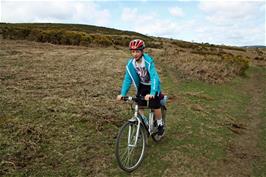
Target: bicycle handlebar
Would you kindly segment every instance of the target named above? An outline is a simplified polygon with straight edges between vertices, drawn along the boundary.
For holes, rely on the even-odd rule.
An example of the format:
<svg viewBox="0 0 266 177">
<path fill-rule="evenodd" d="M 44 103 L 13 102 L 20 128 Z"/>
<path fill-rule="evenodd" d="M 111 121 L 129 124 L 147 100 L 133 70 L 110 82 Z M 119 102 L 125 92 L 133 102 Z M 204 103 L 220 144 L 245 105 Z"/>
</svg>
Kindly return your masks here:
<svg viewBox="0 0 266 177">
<path fill-rule="evenodd" d="M 140 96 L 136 97 L 135 95 L 135 97 L 129 96 L 124 96 L 120 99 L 126 101 L 136 101 L 134 102 L 142 101 L 146 101 L 145 98 L 146 97 Z"/>
</svg>

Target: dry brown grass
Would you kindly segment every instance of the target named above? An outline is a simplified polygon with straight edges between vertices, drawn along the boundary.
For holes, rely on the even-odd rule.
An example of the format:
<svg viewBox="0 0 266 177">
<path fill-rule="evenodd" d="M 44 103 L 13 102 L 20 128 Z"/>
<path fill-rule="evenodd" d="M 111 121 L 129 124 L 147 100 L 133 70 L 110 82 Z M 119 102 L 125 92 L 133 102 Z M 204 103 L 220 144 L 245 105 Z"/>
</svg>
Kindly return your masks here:
<svg viewBox="0 0 266 177">
<path fill-rule="evenodd" d="M 15 171 L 36 170 L 45 163 L 47 168 L 51 170 L 56 168 L 62 175 L 66 174 L 66 165 L 73 166 L 73 172 L 80 164 L 86 173 L 80 175 L 87 175 L 96 174 L 99 170 L 100 166 L 102 170 L 109 167 L 112 153 L 108 152 L 97 152 L 104 147 L 108 147 L 113 143 L 112 141 L 117 132 L 112 130 L 117 129 L 125 119 L 121 115 L 125 107 L 121 104 L 115 103 L 115 96 L 120 93 L 120 88 L 124 72 L 124 66 L 129 55 L 125 51 L 112 48 L 106 48 L 104 49 L 68 46 L 60 46 L 23 41 L 17 41 L 1 40 L 0 59 L 0 127 L 1 145 L 4 149 L 1 152 L 0 169 L 0 175 L 8 175 Z M 85 136 L 76 135 L 78 132 Z M 109 151 L 113 148 L 105 148 Z M 99 136 L 99 139 L 93 138 Z"/>
<path fill-rule="evenodd" d="M 175 70 L 176 72 L 180 73 L 181 77 L 192 79 L 197 79 L 205 81 L 211 83 L 223 83 L 239 75 L 243 75 L 249 64 L 249 60 L 244 56 L 238 55 L 240 56 L 235 56 L 231 54 L 225 54 L 224 52 L 220 53 L 215 50 L 213 54 L 211 54 L 204 52 L 191 53 L 191 50 L 181 51 L 179 49 L 169 48 L 161 52 L 161 53 L 158 57 L 163 64 L 167 65 L 171 68 Z"/>
</svg>

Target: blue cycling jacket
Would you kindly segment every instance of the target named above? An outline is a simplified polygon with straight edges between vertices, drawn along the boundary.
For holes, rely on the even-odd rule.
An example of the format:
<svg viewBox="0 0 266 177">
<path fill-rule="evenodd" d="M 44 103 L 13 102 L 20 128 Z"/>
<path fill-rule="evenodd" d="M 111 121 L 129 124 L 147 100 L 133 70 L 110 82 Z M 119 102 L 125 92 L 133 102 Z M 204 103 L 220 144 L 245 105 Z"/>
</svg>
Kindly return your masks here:
<svg viewBox="0 0 266 177">
<path fill-rule="evenodd" d="M 126 72 L 124 78 L 123 85 L 122 83 L 121 95 L 125 97 L 130 88 L 132 83 L 132 81 L 134 85 L 137 93 L 140 83 L 140 79 L 133 64 L 133 62 L 134 58 L 130 58 L 126 66 Z M 150 95 L 156 96 L 155 95 L 157 91 L 157 95 L 158 94 L 161 92 L 160 83 L 160 79 L 155 67 L 153 58 L 148 55 L 149 54 L 144 53 L 143 56 L 143 57 L 145 61 L 145 67 L 146 67 L 148 71 L 150 76 L 151 88 Z"/>
</svg>

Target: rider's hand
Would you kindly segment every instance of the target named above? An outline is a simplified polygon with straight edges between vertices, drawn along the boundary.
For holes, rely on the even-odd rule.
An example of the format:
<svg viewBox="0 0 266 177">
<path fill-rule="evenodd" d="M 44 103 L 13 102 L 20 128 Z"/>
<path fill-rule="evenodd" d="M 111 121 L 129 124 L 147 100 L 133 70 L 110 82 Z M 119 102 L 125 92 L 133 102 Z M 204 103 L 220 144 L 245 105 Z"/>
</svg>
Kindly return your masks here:
<svg viewBox="0 0 266 177">
<path fill-rule="evenodd" d="M 119 101 L 122 99 L 122 95 L 118 95 L 116 99 Z"/>
<path fill-rule="evenodd" d="M 145 101 L 146 99 L 147 101 L 153 98 L 154 98 L 154 96 L 149 94 L 148 93 L 145 97 Z"/>
</svg>

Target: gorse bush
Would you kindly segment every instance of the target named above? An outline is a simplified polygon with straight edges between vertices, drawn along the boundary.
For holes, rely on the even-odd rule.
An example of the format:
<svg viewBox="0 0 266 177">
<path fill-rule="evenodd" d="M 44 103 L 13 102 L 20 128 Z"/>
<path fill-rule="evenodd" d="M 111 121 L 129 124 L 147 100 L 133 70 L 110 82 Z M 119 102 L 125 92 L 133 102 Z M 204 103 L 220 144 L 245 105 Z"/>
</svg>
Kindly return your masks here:
<svg viewBox="0 0 266 177">
<path fill-rule="evenodd" d="M 128 46 L 129 43 L 131 39 L 130 38 L 125 36 L 126 37 L 122 36 L 119 36 L 115 35 L 117 36 L 112 36 L 112 40 L 113 44 L 121 46 Z"/>
<path fill-rule="evenodd" d="M 236 69 L 234 70 L 236 75 L 244 75 L 246 70 L 247 70 L 249 66 L 249 62 L 251 60 L 247 57 L 244 57 L 240 55 L 235 56 L 229 55 L 223 55 L 222 58 L 222 60 L 228 65 L 226 66 L 233 67 Z"/>
<path fill-rule="evenodd" d="M 171 43 L 176 46 L 183 48 L 196 48 L 197 46 L 198 45 L 189 42 L 181 41 L 172 41 Z"/>
<path fill-rule="evenodd" d="M 31 32 L 31 30 L 30 29 L 20 28 L 3 28 L 2 31 L 3 38 L 6 39 L 6 38 L 9 39 L 26 39 L 27 35 L 28 37 L 29 35 Z"/>
<path fill-rule="evenodd" d="M 129 41 L 135 38 L 141 38 L 145 40 L 150 46 L 149 47 L 157 48 L 161 47 L 160 44 L 155 43 L 152 38 L 133 32 L 122 31 L 100 27 L 81 25 L 74 25 L 52 24 L 1 24 L 0 29 L 2 31 L 2 35 L 4 39 L 11 39 L 28 40 L 40 42 L 45 42 L 54 44 L 71 45 L 77 45 L 88 46 L 93 45 L 105 47 L 113 45 L 128 46 Z"/>
<path fill-rule="evenodd" d="M 66 31 L 54 29 L 42 30 L 44 29 L 36 29 L 14 28 L 4 28 L 3 31 L 3 38 L 6 39 L 25 39 L 33 41 L 42 42 L 46 42 L 54 44 L 73 45 L 82 45 L 87 46 L 91 44 L 97 44 L 101 46 L 108 46 L 112 45 L 112 42 L 111 37 L 106 36 L 102 35 L 90 35 L 84 32 L 74 31 Z"/>
<path fill-rule="evenodd" d="M 108 46 L 112 45 L 112 38 L 110 36 L 98 35 L 92 35 L 93 43 L 97 44 L 101 46 Z"/>
<path fill-rule="evenodd" d="M 221 45 L 218 47 L 229 50 L 234 50 L 246 52 L 246 50 L 247 49 L 238 47 L 230 46 Z"/>
<path fill-rule="evenodd" d="M 195 54 L 206 55 L 204 56 L 209 55 L 216 55 L 220 56 L 224 54 L 226 54 L 226 52 L 224 52 L 222 48 L 208 47 L 204 45 L 200 45 L 192 49 L 191 53 Z"/>
</svg>

